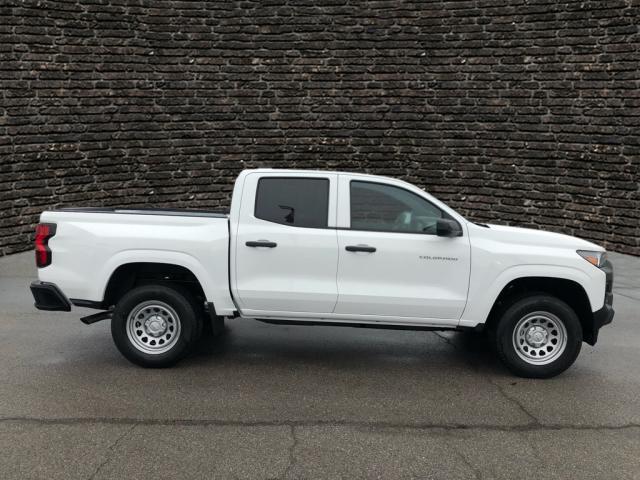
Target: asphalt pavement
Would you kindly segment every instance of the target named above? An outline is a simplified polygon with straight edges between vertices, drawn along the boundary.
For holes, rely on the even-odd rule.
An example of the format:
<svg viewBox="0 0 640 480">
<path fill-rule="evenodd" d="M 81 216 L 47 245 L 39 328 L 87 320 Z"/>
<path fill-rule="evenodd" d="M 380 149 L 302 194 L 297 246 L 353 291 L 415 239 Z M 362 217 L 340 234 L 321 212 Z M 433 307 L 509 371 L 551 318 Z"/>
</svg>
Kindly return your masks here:
<svg viewBox="0 0 640 480">
<path fill-rule="evenodd" d="M 0 479 L 53 479 L 350 478 L 499 479 L 640 479 L 640 258 L 611 253 L 615 269 L 615 323 L 602 329 L 596 347 L 585 345 L 574 367 L 551 380 L 527 380 L 512 376 L 497 362 L 481 339 L 466 334 L 266 325 L 252 320 L 231 319 L 224 341 L 205 342 L 195 354 L 170 370 L 147 370 L 128 363 L 112 344 L 108 320 L 87 327 L 78 320 L 92 310 L 47 313 L 35 310 L 28 286 L 36 275 L 32 252 L 0 258 Z"/>
</svg>

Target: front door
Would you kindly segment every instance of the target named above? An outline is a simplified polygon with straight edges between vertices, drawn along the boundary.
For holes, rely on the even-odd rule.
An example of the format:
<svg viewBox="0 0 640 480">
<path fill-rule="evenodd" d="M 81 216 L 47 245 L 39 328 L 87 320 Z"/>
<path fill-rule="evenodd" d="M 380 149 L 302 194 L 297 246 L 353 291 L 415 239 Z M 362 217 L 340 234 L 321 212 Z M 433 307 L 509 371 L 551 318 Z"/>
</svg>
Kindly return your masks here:
<svg viewBox="0 0 640 480">
<path fill-rule="evenodd" d="M 402 317 L 406 318 L 431 320 L 435 323 L 455 323 L 461 316 L 466 303 L 470 266 L 470 243 L 465 229 L 460 237 L 441 237 L 436 235 L 437 218 L 453 218 L 426 198 L 401 186 L 341 176 L 339 207 L 348 209 L 339 216 L 349 223 L 338 231 L 339 258 L 338 279 L 338 302 L 335 309 L 336 315 L 362 315 L 392 317 L 402 321 Z"/>
<path fill-rule="evenodd" d="M 246 176 L 242 197 L 240 219 L 236 235 L 235 282 L 237 300 L 244 316 L 290 316 L 333 312 L 337 299 L 337 287 L 336 278 L 338 257 L 337 236 L 335 225 L 335 205 L 337 193 L 337 176 L 329 174 L 310 177 L 309 175 L 256 173 Z"/>
</svg>

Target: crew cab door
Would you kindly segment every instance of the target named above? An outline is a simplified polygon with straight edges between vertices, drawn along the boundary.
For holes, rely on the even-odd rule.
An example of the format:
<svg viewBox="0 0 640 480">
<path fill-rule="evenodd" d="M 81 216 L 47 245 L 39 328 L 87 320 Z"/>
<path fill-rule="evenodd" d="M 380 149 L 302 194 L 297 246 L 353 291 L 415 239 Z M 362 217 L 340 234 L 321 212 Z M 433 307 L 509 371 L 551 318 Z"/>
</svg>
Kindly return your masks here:
<svg viewBox="0 0 640 480">
<path fill-rule="evenodd" d="M 425 323 L 457 324 L 466 304 L 470 269 L 470 242 L 462 222 L 456 220 L 463 230 L 463 236 L 445 237 L 436 235 L 436 223 L 439 218 L 456 219 L 417 188 L 389 179 L 341 175 L 339 190 L 338 238 L 339 252 L 338 283 L 338 301 L 334 311 L 336 315 L 364 315 L 378 317 L 387 317 L 387 321 L 410 319 L 424 319 Z"/>
<path fill-rule="evenodd" d="M 243 314 L 249 316 L 294 316 L 298 313 L 331 313 L 337 301 L 337 286 L 336 279 L 338 255 L 336 223 L 337 174 L 273 173 L 256 172 L 248 175 L 244 181 L 240 211 L 235 234 L 235 257 L 232 281 L 235 285 L 234 294 Z"/>
</svg>

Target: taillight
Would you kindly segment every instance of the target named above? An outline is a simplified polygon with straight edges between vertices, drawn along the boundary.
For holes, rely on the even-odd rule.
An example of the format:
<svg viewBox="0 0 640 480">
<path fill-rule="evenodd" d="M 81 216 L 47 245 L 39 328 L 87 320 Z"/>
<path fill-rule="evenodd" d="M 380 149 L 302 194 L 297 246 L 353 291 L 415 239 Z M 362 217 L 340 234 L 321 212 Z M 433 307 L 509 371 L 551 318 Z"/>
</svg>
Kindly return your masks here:
<svg viewBox="0 0 640 480">
<path fill-rule="evenodd" d="M 52 260 L 52 253 L 48 246 L 48 240 L 56 234 L 56 224 L 41 223 L 36 226 L 35 237 L 35 251 L 36 265 L 40 268 L 48 266 Z"/>
</svg>

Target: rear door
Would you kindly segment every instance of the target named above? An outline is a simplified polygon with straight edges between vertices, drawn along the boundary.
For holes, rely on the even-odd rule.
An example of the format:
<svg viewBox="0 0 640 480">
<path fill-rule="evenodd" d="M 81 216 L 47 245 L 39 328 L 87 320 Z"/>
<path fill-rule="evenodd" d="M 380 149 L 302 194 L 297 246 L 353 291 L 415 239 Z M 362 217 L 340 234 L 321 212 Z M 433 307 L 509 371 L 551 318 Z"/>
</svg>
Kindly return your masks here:
<svg viewBox="0 0 640 480">
<path fill-rule="evenodd" d="M 388 317 L 387 320 L 406 318 L 422 319 L 429 323 L 456 324 L 466 304 L 470 269 L 470 244 L 466 229 L 460 221 L 464 236 L 454 237 L 436 236 L 436 222 L 440 218 L 456 219 L 432 202 L 419 189 L 388 179 L 373 180 L 369 177 L 353 177 L 341 174 L 339 193 L 339 259 L 338 282 L 339 297 L 335 310 L 336 315 L 362 315 Z"/>
<path fill-rule="evenodd" d="M 336 280 L 338 256 L 336 219 L 337 175 L 327 174 L 293 173 L 274 172 L 273 174 L 258 172 L 247 175 L 243 186 L 239 220 L 235 240 L 235 294 L 243 314 L 251 316 L 302 316 L 306 313 L 319 314 L 333 312 L 337 299 L 337 284 Z"/>
</svg>

